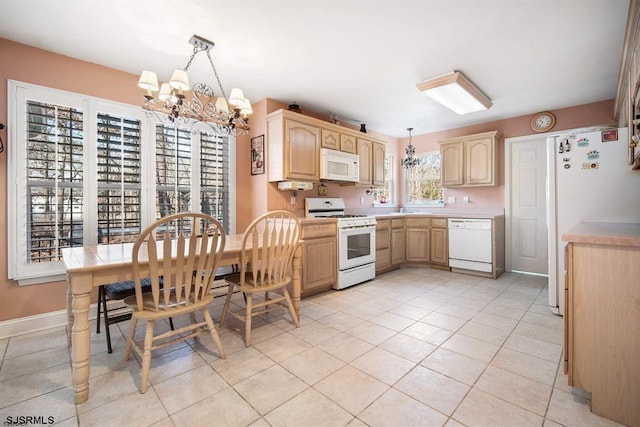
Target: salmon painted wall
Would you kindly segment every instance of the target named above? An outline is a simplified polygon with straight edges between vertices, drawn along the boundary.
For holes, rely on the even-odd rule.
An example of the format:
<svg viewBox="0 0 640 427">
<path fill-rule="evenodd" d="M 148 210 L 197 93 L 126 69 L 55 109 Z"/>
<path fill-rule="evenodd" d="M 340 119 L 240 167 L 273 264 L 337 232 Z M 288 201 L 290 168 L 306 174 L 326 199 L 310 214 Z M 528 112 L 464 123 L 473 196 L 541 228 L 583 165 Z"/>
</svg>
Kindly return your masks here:
<svg viewBox="0 0 640 427">
<path fill-rule="evenodd" d="M 0 38 L 0 50 L 5 58 L 12 59 L 0 62 L 0 123 L 10 126 L 7 122 L 7 80 L 14 80 L 88 95 L 139 106 L 142 99 L 142 93 L 137 87 L 138 76 L 24 45 Z M 59 282 L 19 287 L 16 281 L 7 279 L 7 210 L 6 175 L 7 158 L 6 153 L 0 154 L 0 204 L 6 208 L 0 211 L 0 321 L 60 310 L 66 307 L 66 282 Z M 251 177 L 250 172 L 250 136 L 238 136 L 237 143 L 236 161 L 238 166 L 236 199 L 239 216 L 236 226 L 237 230 L 243 231 L 242 225 L 260 213 L 260 202 L 266 211 L 266 195 L 259 181 L 267 175 Z M 258 108 L 258 113 L 251 123 L 256 132 L 264 133 L 264 129 L 260 130 L 260 125 L 264 126 Z M 5 144 L 7 144 L 7 128 L 0 133 Z M 93 301 L 97 301 L 97 293 L 94 291 Z M 253 204 L 254 198 L 258 203 Z"/>
<path fill-rule="evenodd" d="M 505 156 L 504 139 L 507 138 L 534 134 L 530 126 L 532 114 L 460 128 L 413 136 L 412 141 L 417 153 L 421 153 L 439 150 L 439 142 L 450 138 L 497 130 L 503 135 L 498 145 L 498 185 L 494 187 L 462 188 L 458 189 L 450 188 L 444 188 L 444 197 L 445 203 L 449 196 L 456 196 L 456 204 L 446 204 L 446 208 L 454 208 L 458 210 L 485 210 L 504 209 L 504 195 L 505 177 L 504 160 Z M 616 126 L 616 122 L 613 117 L 614 101 L 609 100 L 589 104 L 554 110 L 552 111 L 556 117 L 556 124 L 552 130 L 553 132 L 597 125 L 609 125 Z M 404 201 L 405 193 L 405 172 L 400 168 L 399 184 L 401 188 L 400 195 L 400 202 Z M 408 143 L 408 138 L 402 138 L 399 144 L 402 157 L 405 148 Z M 461 200 L 465 195 L 469 196 L 469 204 L 463 204 Z"/>
</svg>

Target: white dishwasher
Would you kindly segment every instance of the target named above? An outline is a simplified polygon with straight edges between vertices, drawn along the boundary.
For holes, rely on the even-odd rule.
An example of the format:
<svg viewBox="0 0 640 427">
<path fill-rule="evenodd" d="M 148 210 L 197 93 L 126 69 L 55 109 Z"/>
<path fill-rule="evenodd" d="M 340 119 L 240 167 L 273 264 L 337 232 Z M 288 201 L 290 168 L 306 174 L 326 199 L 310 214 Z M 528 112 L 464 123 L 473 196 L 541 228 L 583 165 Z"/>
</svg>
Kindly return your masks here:
<svg viewBox="0 0 640 427">
<path fill-rule="evenodd" d="M 490 273 L 492 272 L 492 219 L 485 219 L 448 218 L 449 266 L 455 268 L 459 268 Z"/>
</svg>

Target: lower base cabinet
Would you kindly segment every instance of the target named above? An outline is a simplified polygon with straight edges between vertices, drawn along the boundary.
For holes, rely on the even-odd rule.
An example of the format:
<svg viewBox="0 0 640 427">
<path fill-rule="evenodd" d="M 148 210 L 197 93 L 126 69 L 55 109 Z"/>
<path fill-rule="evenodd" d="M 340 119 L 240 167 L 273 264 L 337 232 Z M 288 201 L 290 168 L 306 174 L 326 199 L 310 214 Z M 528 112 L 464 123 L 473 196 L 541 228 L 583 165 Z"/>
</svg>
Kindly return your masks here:
<svg viewBox="0 0 640 427">
<path fill-rule="evenodd" d="M 431 245 L 430 262 L 433 264 L 448 265 L 448 225 L 447 218 L 432 218 L 431 223 Z"/>
<path fill-rule="evenodd" d="M 302 229 L 303 248 L 302 263 L 302 295 L 305 296 L 331 289 L 337 280 L 337 230 L 335 222 L 331 223 L 311 224 L 303 224 Z"/>
<path fill-rule="evenodd" d="M 405 261 L 405 233 L 404 218 L 395 218 L 391 220 L 391 241 L 390 245 L 391 253 L 391 265 L 399 267 Z"/>
<path fill-rule="evenodd" d="M 569 385 L 591 392 L 591 412 L 625 425 L 640 426 L 640 224 L 636 228 L 636 239 L 630 246 L 623 243 L 632 241 L 630 233 L 617 233 L 607 242 L 601 242 L 609 231 L 604 223 L 583 229 L 592 234 L 575 234 L 575 242 L 569 241 L 566 254 L 567 261 L 565 315 L 565 371 L 568 375 Z M 617 224 L 611 227 L 614 231 L 622 227 Z"/>
</svg>

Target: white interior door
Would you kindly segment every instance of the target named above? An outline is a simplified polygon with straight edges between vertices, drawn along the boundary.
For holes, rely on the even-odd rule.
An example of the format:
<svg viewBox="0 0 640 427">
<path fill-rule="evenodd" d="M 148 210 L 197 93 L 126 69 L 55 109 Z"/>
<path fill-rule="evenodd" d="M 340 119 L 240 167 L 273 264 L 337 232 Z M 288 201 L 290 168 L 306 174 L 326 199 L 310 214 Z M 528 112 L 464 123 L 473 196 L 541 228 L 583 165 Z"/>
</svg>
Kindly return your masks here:
<svg viewBox="0 0 640 427">
<path fill-rule="evenodd" d="M 544 275 L 548 275 L 548 235 L 546 213 L 547 169 L 546 136 L 533 135 L 528 137 L 514 138 L 506 140 L 506 162 L 507 236 L 507 269 L 511 271 L 517 271 Z"/>
</svg>

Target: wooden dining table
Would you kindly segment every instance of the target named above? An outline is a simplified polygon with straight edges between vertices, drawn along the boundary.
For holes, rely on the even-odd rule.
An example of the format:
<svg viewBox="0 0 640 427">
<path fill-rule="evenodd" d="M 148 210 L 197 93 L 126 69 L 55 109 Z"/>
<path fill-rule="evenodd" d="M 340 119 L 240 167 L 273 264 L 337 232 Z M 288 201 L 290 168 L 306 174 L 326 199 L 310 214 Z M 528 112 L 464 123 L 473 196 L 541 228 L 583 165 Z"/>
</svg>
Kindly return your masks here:
<svg viewBox="0 0 640 427">
<path fill-rule="evenodd" d="M 68 322 L 67 331 L 68 341 L 71 348 L 72 372 L 75 404 L 79 404 L 87 401 L 89 394 L 90 354 L 90 327 L 89 323 L 90 295 L 93 288 L 101 285 L 133 279 L 132 258 L 133 243 L 115 244 L 62 248 L 63 259 L 67 273 L 67 306 Z M 219 267 L 239 264 L 243 234 L 227 235 L 225 245 Z M 300 269 L 302 249 L 299 243 L 292 262 L 292 299 L 295 311 L 299 319 L 300 311 L 301 279 Z M 140 271 L 144 274 L 144 268 Z"/>
</svg>

